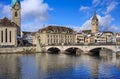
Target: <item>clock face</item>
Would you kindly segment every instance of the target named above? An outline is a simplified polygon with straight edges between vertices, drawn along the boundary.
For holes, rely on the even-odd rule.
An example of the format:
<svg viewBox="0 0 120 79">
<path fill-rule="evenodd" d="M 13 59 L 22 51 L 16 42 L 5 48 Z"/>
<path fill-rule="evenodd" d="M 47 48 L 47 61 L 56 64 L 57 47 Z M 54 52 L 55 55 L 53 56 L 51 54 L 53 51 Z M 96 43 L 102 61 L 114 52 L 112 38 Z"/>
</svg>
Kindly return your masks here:
<svg viewBox="0 0 120 79">
<path fill-rule="evenodd" d="M 16 4 L 15 9 L 18 10 L 19 8 L 18 4 L 17 6 Z"/>
</svg>

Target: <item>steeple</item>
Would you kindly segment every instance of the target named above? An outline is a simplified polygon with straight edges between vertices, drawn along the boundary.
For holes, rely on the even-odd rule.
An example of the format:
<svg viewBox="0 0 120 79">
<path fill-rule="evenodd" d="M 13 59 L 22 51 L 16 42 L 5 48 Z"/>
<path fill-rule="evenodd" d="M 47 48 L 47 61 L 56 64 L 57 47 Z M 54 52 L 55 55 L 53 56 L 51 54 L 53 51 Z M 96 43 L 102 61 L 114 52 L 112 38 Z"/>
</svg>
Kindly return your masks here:
<svg viewBox="0 0 120 79">
<path fill-rule="evenodd" d="M 96 11 L 94 11 L 94 15 L 92 19 L 93 20 L 97 20 L 98 22 L 98 19 L 96 15 Z"/>
<path fill-rule="evenodd" d="M 20 29 L 21 23 L 21 8 L 20 1 L 18 0 L 12 0 L 11 13 L 12 14 L 11 17 L 11 21 L 15 23 L 18 27 L 17 33 L 19 34 L 17 35 L 20 35 L 20 31 L 21 27 Z"/>
<path fill-rule="evenodd" d="M 95 11 L 91 22 L 92 26 L 92 33 L 97 33 L 98 31 L 98 23 L 99 25 L 98 19 L 96 15 L 96 11 Z"/>
<path fill-rule="evenodd" d="M 20 5 L 20 1 L 18 0 L 12 0 L 12 4 L 11 2 L 12 8 L 18 1 L 19 6 Z"/>
</svg>

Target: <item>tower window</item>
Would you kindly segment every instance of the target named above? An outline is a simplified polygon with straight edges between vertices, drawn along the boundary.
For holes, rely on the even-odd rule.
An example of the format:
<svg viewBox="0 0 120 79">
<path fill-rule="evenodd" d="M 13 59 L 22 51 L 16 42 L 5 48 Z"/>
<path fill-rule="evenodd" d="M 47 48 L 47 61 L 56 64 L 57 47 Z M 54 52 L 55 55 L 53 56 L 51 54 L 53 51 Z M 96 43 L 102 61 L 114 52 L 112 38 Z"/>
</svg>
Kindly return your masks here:
<svg viewBox="0 0 120 79">
<path fill-rule="evenodd" d="M 19 16 L 18 15 L 16 11 L 15 13 L 15 17 Z"/>
</svg>

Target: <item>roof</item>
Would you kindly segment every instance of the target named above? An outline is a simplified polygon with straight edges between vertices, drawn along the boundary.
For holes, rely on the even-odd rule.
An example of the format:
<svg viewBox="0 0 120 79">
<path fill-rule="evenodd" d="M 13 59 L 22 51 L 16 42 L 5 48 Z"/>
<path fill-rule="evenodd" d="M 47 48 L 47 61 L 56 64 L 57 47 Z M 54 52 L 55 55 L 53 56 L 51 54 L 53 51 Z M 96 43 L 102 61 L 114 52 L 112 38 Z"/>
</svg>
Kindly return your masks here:
<svg viewBox="0 0 120 79">
<path fill-rule="evenodd" d="M 8 18 L 4 17 L 4 18 L 0 20 L 0 27 L 5 27 L 3 26 L 8 27 L 17 27 L 17 25 L 13 22 L 11 22 Z"/>
<path fill-rule="evenodd" d="M 98 22 L 97 14 L 96 16 L 96 12 L 95 10 L 94 15 L 92 19 L 93 20 L 97 20 Z"/>
<path fill-rule="evenodd" d="M 115 34 L 113 32 L 109 31 L 103 31 L 103 33 L 108 33 Z"/>
<path fill-rule="evenodd" d="M 19 5 L 20 3 L 20 1 L 18 0 L 12 0 L 12 4 L 11 2 L 12 7 L 18 2 Z"/>
<path fill-rule="evenodd" d="M 31 32 L 23 31 L 23 35 L 25 36 L 29 36 L 30 35 L 35 36 L 36 32 Z"/>
<path fill-rule="evenodd" d="M 91 30 L 82 30 L 82 33 L 91 33 Z"/>
<path fill-rule="evenodd" d="M 45 27 L 39 30 L 39 32 L 43 32 L 43 31 L 55 33 L 63 33 L 61 32 L 68 33 L 73 33 L 75 31 L 72 29 L 67 27 L 59 26 L 48 26 L 46 27 Z"/>
</svg>

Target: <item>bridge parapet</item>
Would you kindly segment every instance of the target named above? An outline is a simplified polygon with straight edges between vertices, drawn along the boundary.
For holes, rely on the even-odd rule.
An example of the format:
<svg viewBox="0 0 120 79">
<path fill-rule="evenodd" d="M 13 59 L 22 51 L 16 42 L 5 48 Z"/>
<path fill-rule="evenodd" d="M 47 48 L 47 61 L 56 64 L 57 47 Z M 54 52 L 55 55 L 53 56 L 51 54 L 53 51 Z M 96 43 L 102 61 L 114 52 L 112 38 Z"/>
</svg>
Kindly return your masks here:
<svg viewBox="0 0 120 79">
<path fill-rule="evenodd" d="M 57 48 L 62 51 L 63 50 L 67 50 L 69 48 L 77 48 L 83 51 L 84 52 L 88 52 L 93 49 L 100 48 L 105 48 L 111 50 L 115 52 L 120 51 L 120 45 L 69 45 L 71 46 L 66 45 L 62 46 L 64 45 L 52 45 L 54 46 L 50 45 L 52 46 L 47 46 L 45 47 L 46 51 L 50 48 Z"/>
</svg>

